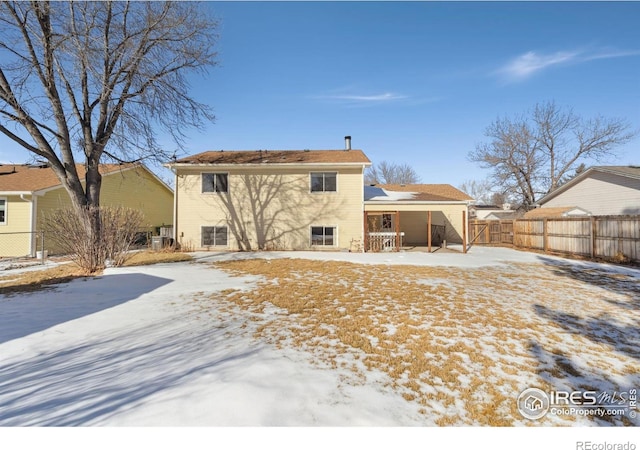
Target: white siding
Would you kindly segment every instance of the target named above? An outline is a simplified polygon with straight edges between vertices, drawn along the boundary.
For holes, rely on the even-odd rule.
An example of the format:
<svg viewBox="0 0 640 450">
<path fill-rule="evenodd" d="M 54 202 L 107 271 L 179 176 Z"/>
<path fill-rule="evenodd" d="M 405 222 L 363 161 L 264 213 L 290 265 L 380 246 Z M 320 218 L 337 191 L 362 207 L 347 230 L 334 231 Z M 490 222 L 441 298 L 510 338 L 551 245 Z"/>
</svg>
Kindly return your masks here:
<svg viewBox="0 0 640 450">
<path fill-rule="evenodd" d="M 640 214 L 640 180 L 602 172 L 593 172 L 590 176 L 570 187 L 566 190 L 542 204 L 541 208 L 568 206 L 576 206 L 589 212 L 593 215 L 615 215 Z"/>
</svg>

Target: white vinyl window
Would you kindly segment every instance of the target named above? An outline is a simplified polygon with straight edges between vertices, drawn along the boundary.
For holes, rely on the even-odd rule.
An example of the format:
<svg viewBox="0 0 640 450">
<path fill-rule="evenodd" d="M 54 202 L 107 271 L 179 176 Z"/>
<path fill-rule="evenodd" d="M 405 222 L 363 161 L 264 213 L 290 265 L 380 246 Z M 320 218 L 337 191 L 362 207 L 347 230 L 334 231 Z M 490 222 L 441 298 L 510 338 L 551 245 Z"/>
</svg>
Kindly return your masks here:
<svg viewBox="0 0 640 450">
<path fill-rule="evenodd" d="M 3 198 L 1 199 L 0 200 L 0 225 L 6 225 L 7 221 L 6 222 L 7 217 L 6 213 L 7 205 L 7 200 Z"/>
<path fill-rule="evenodd" d="M 337 192 L 337 172 L 312 172 L 310 175 L 311 183 L 310 192 Z"/>
<path fill-rule="evenodd" d="M 213 192 L 218 193 L 228 193 L 228 173 L 202 173 L 202 192 L 205 193 Z"/>
<path fill-rule="evenodd" d="M 311 229 L 311 246 L 335 246 L 337 234 L 336 233 L 336 227 L 312 226 Z"/>
<path fill-rule="evenodd" d="M 228 244 L 228 230 L 226 226 L 202 226 L 202 247 L 217 246 L 222 246 L 226 247 Z"/>
</svg>

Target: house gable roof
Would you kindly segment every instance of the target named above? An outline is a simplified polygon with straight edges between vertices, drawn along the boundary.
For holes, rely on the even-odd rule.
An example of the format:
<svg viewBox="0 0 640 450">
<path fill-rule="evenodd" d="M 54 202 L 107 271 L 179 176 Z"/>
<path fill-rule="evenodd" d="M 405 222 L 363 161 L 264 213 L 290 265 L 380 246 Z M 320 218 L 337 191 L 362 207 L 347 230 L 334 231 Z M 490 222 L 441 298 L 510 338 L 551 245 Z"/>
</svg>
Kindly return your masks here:
<svg viewBox="0 0 640 450">
<path fill-rule="evenodd" d="M 0 192 L 36 192 L 61 186 L 61 183 L 52 169 L 47 164 L 35 165 L 4 164 L 0 166 Z M 111 174 L 134 168 L 145 167 L 139 164 L 102 164 L 100 167 L 100 174 L 105 175 Z M 84 164 L 76 164 L 76 170 L 81 181 L 84 179 L 86 172 Z M 160 182 L 168 189 L 171 190 L 164 182 Z M 158 178 L 149 171 L 156 179 Z"/>
<path fill-rule="evenodd" d="M 432 201 L 444 202 L 449 201 L 469 201 L 473 199 L 463 192 L 448 184 L 374 184 L 376 185 L 365 186 L 365 201 L 423 201 L 427 202 Z"/>
<path fill-rule="evenodd" d="M 536 203 L 541 205 L 560 194 L 564 192 L 596 172 L 607 173 L 635 179 L 640 179 L 640 166 L 593 166 L 553 191 L 547 194 Z"/>
<path fill-rule="evenodd" d="M 503 210 L 503 207 L 498 205 L 497 205 L 476 204 L 470 205 L 470 209 L 483 210 L 494 210 L 498 211 Z"/>
<path fill-rule="evenodd" d="M 563 207 L 559 207 L 537 208 L 529 211 L 524 214 L 523 218 L 528 219 L 549 218 L 553 218 L 566 217 L 570 215 L 574 215 L 578 216 L 583 215 L 589 215 L 589 212 L 581 208 L 574 206 L 567 206 Z M 568 214 L 572 212 L 574 214 Z"/>
<path fill-rule="evenodd" d="M 168 166 L 179 165 L 247 165 L 278 164 L 348 164 L 371 165 L 370 161 L 362 150 L 348 149 L 350 150 L 255 150 L 209 151 L 185 157 L 168 164 Z"/>
<path fill-rule="evenodd" d="M 492 212 L 486 216 L 483 220 L 492 220 L 490 219 L 499 220 L 508 220 L 520 218 L 521 212 L 514 210 L 501 210 Z"/>
</svg>

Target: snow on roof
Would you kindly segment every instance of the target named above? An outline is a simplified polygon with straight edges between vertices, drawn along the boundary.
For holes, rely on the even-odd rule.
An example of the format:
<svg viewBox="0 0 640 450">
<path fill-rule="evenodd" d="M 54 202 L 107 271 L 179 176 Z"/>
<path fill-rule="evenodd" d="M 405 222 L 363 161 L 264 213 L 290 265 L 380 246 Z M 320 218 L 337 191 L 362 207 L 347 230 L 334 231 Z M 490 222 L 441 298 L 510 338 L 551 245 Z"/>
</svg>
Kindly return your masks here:
<svg viewBox="0 0 640 450">
<path fill-rule="evenodd" d="M 411 200 L 414 198 L 415 192 L 403 192 L 387 191 L 381 187 L 373 186 L 364 186 L 364 197 L 365 201 L 388 201 Z"/>
<path fill-rule="evenodd" d="M 376 184 L 374 185 L 365 186 L 365 201 L 450 201 L 466 201 L 473 199 L 463 192 L 448 184 Z"/>
</svg>

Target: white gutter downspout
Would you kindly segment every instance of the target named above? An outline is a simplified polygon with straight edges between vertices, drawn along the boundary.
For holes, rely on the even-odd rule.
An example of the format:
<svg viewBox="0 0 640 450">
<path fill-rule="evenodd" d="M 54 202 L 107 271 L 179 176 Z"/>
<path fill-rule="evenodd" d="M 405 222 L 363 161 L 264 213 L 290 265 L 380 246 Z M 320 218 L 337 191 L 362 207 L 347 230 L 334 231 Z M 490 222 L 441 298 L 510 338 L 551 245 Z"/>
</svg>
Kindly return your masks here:
<svg viewBox="0 0 640 450">
<path fill-rule="evenodd" d="M 36 230 L 36 199 L 35 195 L 31 194 L 31 200 L 24 197 L 29 194 L 20 193 L 20 199 L 26 202 L 31 203 L 30 214 L 31 233 L 29 253 L 31 257 L 36 257 L 36 239 L 37 237 L 35 232 Z"/>
<path fill-rule="evenodd" d="M 367 223 L 366 224 L 364 219 L 365 207 L 365 188 L 364 177 L 365 171 L 367 167 L 365 163 L 362 166 L 362 171 L 363 177 L 362 181 L 361 198 L 361 204 L 362 206 L 360 216 L 361 221 L 362 219 L 362 224 L 360 228 L 361 237 L 360 241 L 362 244 L 362 252 L 365 253 L 366 251 L 364 244 L 366 240 L 365 233 L 365 227 L 369 227 Z"/>
<path fill-rule="evenodd" d="M 173 208 L 174 206 L 173 219 L 173 232 L 174 246 L 178 246 L 179 243 L 178 238 L 178 182 L 179 182 L 177 170 L 172 169 L 175 175 L 174 192 L 174 203 Z"/>
</svg>

